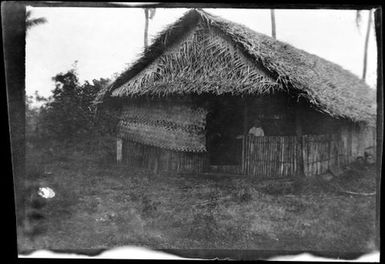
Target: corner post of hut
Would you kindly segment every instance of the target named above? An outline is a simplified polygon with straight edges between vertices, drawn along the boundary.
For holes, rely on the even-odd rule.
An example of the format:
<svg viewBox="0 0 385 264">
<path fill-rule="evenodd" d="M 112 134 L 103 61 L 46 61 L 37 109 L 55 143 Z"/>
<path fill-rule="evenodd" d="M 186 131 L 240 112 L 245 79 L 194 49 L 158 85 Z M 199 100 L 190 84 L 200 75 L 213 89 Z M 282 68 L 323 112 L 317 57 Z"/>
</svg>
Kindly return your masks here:
<svg viewBox="0 0 385 264">
<path fill-rule="evenodd" d="M 242 170 L 243 174 L 247 175 L 247 166 L 248 166 L 246 161 L 247 159 L 247 145 L 248 127 L 248 102 L 247 98 L 244 98 L 244 104 L 243 123 L 243 128 L 242 147 L 242 163 L 241 161 L 242 166 Z"/>
<path fill-rule="evenodd" d="M 118 137 L 117 136 L 116 143 L 116 156 L 117 164 L 121 164 L 122 160 L 122 148 L 123 142 L 122 138 Z"/>
</svg>

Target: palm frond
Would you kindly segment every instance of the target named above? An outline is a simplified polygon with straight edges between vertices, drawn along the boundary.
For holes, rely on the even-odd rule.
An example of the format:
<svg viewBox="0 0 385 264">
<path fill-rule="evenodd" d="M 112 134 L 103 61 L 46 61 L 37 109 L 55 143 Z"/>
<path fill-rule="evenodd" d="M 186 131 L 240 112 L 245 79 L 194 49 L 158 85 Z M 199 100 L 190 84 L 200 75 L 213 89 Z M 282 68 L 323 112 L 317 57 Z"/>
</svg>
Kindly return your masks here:
<svg viewBox="0 0 385 264">
<path fill-rule="evenodd" d="M 27 10 L 26 13 L 26 20 L 28 20 L 30 18 L 32 13 L 31 10 Z"/>
<path fill-rule="evenodd" d="M 41 18 L 28 19 L 26 22 L 26 28 L 29 29 L 34 26 L 42 24 L 47 23 L 47 19 L 43 17 L 39 17 Z"/>
</svg>

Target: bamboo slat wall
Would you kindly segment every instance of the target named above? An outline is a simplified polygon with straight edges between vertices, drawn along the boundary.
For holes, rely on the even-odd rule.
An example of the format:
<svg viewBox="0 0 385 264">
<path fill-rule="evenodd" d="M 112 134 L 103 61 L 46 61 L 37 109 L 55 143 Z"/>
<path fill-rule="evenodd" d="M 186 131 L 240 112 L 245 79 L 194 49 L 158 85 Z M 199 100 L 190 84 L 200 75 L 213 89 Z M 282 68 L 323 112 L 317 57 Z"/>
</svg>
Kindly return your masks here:
<svg viewBox="0 0 385 264">
<path fill-rule="evenodd" d="M 297 172 L 299 152 L 297 138 L 292 136 L 277 136 L 255 137 L 250 135 L 246 137 L 245 150 L 245 158 L 244 162 L 245 174 L 261 177 L 269 177 L 273 178 L 293 176 Z"/>
<path fill-rule="evenodd" d="M 206 155 L 205 153 L 196 153 L 176 151 L 169 150 L 146 145 L 126 140 L 123 141 L 123 158 L 125 163 L 130 166 L 153 170 L 155 172 L 165 171 L 184 172 L 200 172 L 205 170 L 208 165 Z"/>
<path fill-rule="evenodd" d="M 313 176 L 325 173 L 332 167 L 337 167 L 341 168 L 346 165 L 351 161 L 351 151 L 349 147 L 352 145 L 347 144 L 343 139 L 339 139 L 338 135 L 307 135 L 302 137 L 304 166 L 304 174 L 307 176 Z"/>
<path fill-rule="evenodd" d="M 299 138 L 295 136 L 274 136 L 256 137 L 249 135 L 244 143 L 244 157 L 242 166 L 210 166 L 207 153 L 197 153 L 174 151 L 141 144 L 126 140 L 123 140 L 123 160 L 130 166 L 145 168 L 156 172 L 163 171 L 186 172 L 201 172 L 209 170 L 213 172 L 223 173 L 242 174 L 264 178 L 279 178 L 292 177 L 299 173 L 300 163 L 302 158 L 305 176 L 313 176 L 325 173 L 332 168 L 341 168 L 353 161 L 359 156 L 364 156 L 365 151 L 371 154 L 375 157 L 376 139 L 375 129 L 347 129 L 341 130 L 338 134 L 320 135 L 305 135 Z"/>
<path fill-rule="evenodd" d="M 212 172 L 220 173 L 233 174 L 243 174 L 242 167 L 239 165 L 210 165 L 209 169 L 211 173 Z"/>
<path fill-rule="evenodd" d="M 342 168 L 360 156 L 363 157 L 365 152 L 372 154 L 375 158 L 376 138 L 375 129 L 364 128 L 366 129 L 351 129 L 341 130 L 339 134 L 321 135 L 305 135 L 300 138 L 293 136 L 276 136 L 278 137 L 269 136 L 261 137 L 247 136 L 245 144 L 244 174 L 261 177 L 274 178 L 291 177 L 298 173 L 301 150 L 303 160 L 305 176 L 313 176 L 325 173 L 332 168 Z"/>
</svg>

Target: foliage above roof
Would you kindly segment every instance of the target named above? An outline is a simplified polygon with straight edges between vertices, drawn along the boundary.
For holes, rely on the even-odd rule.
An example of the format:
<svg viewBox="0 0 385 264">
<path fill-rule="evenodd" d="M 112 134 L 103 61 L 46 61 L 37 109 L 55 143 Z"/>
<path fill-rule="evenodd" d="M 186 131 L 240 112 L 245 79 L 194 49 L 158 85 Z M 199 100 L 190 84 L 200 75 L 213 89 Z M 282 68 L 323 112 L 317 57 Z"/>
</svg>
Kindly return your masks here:
<svg viewBox="0 0 385 264">
<path fill-rule="evenodd" d="M 142 57 L 97 96 L 96 102 L 102 102 L 105 97 L 118 97 L 148 95 L 194 94 L 208 93 L 219 94 L 227 93 L 240 95 L 245 94 L 263 94 L 283 90 L 295 96 L 304 98 L 319 110 L 336 118 L 346 118 L 356 121 L 375 121 L 376 106 L 375 91 L 369 88 L 366 83 L 350 72 L 331 62 L 260 33 L 254 31 L 246 27 L 212 15 L 201 10 L 193 9 L 187 13 L 175 23 L 164 30 L 144 53 Z"/>
</svg>

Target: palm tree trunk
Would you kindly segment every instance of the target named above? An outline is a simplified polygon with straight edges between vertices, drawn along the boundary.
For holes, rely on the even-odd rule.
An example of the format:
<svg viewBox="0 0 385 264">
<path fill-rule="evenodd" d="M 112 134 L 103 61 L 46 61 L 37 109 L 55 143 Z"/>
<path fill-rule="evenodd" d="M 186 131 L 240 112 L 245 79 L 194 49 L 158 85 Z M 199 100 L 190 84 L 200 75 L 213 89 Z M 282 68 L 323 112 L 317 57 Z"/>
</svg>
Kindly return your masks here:
<svg viewBox="0 0 385 264">
<path fill-rule="evenodd" d="M 362 80 L 364 80 L 364 82 L 366 78 L 367 66 L 367 59 L 368 47 L 370 32 L 372 21 L 372 10 L 369 11 L 368 23 L 366 35 L 364 49 L 364 56 L 363 67 Z"/>
<path fill-rule="evenodd" d="M 275 40 L 276 38 L 276 29 L 275 18 L 275 14 L 274 9 L 271 9 L 270 11 L 271 15 L 271 19 L 272 31 L 272 36 Z"/>
<path fill-rule="evenodd" d="M 148 46 L 148 33 L 149 17 L 149 11 L 146 7 L 144 10 L 145 14 L 145 21 L 144 38 L 144 46 L 146 50 Z"/>
</svg>

